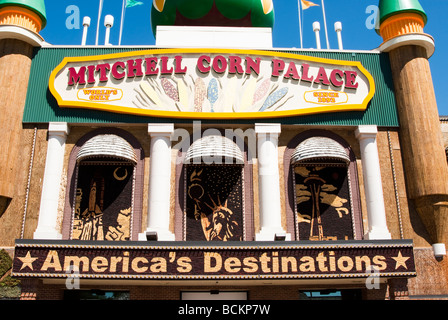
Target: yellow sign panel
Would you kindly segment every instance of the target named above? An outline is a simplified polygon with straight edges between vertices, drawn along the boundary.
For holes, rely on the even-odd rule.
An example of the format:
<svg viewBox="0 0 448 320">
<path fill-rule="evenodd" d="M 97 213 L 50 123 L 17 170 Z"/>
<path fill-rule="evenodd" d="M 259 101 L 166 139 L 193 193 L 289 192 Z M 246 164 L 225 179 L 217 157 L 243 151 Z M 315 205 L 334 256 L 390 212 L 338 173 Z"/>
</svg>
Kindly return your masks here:
<svg viewBox="0 0 448 320">
<path fill-rule="evenodd" d="M 110 112 L 148 116 L 197 119 L 250 119 L 283 117 L 331 112 L 364 111 L 375 93 L 374 77 L 358 62 L 334 60 L 277 52 L 229 49 L 156 49 L 150 50 L 95 56 L 65 58 L 51 74 L 49 86 L 60 107 L 95 109 Z"/>
</svg>

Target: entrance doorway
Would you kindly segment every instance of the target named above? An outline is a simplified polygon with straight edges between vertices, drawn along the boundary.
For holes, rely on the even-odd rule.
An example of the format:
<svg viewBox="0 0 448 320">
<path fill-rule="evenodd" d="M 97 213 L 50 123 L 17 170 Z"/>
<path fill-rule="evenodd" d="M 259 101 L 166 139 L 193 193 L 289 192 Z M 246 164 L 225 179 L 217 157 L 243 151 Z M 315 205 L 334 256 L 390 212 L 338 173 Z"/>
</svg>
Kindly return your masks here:
<svg viewBox="0 0 448 320">
<path fill-rule="evenodd" d="M 241 292 L 235 291 L 232 292 L 228 291 L 211 290 L 213 291 L 209 291 L 181 292 L 181 300 L 248 300 L 248 293 L 245 291 Z"/>
</svg>

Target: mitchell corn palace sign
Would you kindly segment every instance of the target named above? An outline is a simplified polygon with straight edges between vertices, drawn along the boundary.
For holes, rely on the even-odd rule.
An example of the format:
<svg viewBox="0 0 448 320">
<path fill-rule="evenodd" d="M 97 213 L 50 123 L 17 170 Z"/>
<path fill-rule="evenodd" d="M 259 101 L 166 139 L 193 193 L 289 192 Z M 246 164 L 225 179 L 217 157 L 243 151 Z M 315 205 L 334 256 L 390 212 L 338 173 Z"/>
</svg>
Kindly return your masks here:
<svg viewBox="0 0 448 320">
<path fill-rule="evenodd" d="M 92 109 L 119 113 L 150 116 L 203 119 L 271 118 L 331 112 L 364 111 L 375 93 L 375 86 L 373 78 L 360 62 L 327 59 L 277 52 L 230 49 L 157 49 L 150 50 L 81 57 L 66 57 L 52 72 L 49 82 L 49 88 L 60 107 Z"/>
</svg>

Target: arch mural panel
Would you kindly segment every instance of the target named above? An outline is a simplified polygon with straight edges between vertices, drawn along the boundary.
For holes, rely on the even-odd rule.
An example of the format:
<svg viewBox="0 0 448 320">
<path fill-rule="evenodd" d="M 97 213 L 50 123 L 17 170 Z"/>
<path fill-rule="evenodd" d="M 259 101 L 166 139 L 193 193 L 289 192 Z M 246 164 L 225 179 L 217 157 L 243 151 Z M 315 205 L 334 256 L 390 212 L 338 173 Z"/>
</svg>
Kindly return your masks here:
<svg viewBox="0 0 448 320">
<path fill-rule="evenodd" d="M 351 198 L 349 186 L 349 179 L 346 166 L 329 163 L 306 164 L 293 166 L 295 184 L 296 198 L 296 216 L 298 227 L 299 240 L 350 240 L 354 238 L 354 234 L 352 221 Z"/>
<path fill-rule="evenodd" d="M 72 234 L 72 239 L 77 240 L 99 240 L 120 241 L 129 240 L 130 236 L 132 207 L 133 183 L 134 168 L 131 164 L 103 162 L 100 163 L 89 162 L 85 163 L 81 163 L 79 167 L 76 191 L 75 210 Z"/>
<path fill-rule="evenodd" d="M 186 204 L 186 240 L 217 241 L 243 241 L 244 227 L 243 180 L 243 166 L 239 165 L 188 165 L 186 169 L 186 183 L 187 187 Z"/>
<path fill-rule="evenodd" d="M 362 219 L 356 158 L 349 144 L 337 134 L 324 130 L 309 130 L 299 134 L 291 140 L 285 151 L 284 160 L 284 170 L 286 185 L 286 217 L 288 221 L 288 232 L 295 234 L 297 240 L 323 241 L 328 240 L 361 240 L 363 236 Z M 322 148 L 314 157 L 307 157 L 302 161 L 292 161 L 297 155 L 297 148 L 303 141 L 314 137 L 319 137 L 321 141 L 332 141 L 334 156 L 331 156 L 331 151 L 324 148 L 313 146 L 313 152 Z M 334 149 L 338 145 L 338 150 Z"/>
<path fill-rule="evenodd" d="M 141 225 L 143 202 L 143 169 L 144 152 L 136 138 L 131 134 L 123 130 L 102 128 L 90 132 L 79 139 L 71 151 L 68 166 L 68 183 L 64 211 L 63 226 L 63 238 L 75 240 L 92 240 L 129 241 L 137 238 Z M 78 156 L 86 144 L 101 135 L 114 135 L 115 138 L 127 143 L 133 154 L 132 160 L 128 159 L 126 155 L 116 156 L 106 155 L 107 150 L 103 150 L 105 154 L 95 156 L 94 150 L 89 150 L 90 156 L 77 161 Z"/>
</svg>

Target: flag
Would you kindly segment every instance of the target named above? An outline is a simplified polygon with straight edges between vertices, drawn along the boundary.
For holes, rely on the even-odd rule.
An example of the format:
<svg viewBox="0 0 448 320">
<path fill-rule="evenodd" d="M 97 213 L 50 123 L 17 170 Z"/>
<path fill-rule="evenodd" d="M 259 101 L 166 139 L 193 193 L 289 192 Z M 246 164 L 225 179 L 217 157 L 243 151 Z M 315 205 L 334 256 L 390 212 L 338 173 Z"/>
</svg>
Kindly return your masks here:
<svg viewBox="0 0 448 320">
<path fill-rule="evenodd" d="M 119 40 L 119 45 L 121 45 L 123 29 L 123 27 L 125 16 L 125 12 L 126 8 L 129 8 L 140 5 L 143 5 L 143 2 L 138 1 L 134 0 L 123 0 L 122 12 L 121 17 L 120 27 Z"/>
<path fill-rule="evenodd" d="M 303 10 L 305 10 L 313 6 L 319 6 L 319 5 L 307 0 L 300 0 L 298 1 L 299 11 L 299 22 L 300 40 L 300 47 L 303 48 L 303 30 L 302 20 Z"/>
<path fill-rule="evenodd" d="M 310 1 L 305 0 L 301 0 L 302 8 L 302 10 L 305 10 L 313 6 L 319 6 L 319 5 L 314 3 Z"/>
<path fill-rule="evenodd" d="M 130 8 L 138 5 L 143 5 L 143 2 L 138 1 L 134 0 L 126 0 L 126 8 Z"/>
</svg>

